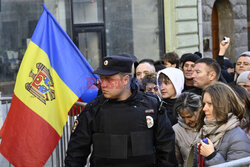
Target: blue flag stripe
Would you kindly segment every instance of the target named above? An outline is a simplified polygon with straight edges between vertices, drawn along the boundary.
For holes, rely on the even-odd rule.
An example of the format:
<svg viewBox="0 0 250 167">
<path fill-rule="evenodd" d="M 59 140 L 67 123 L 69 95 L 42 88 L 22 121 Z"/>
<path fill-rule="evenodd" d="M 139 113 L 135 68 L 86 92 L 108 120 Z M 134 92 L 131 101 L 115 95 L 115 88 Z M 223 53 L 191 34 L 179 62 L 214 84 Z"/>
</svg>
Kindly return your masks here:
<svg viewBox="0 0 250 167">
<path fill-rule="evenodd" d="M 58 23 L 51 13 L 48 10 L 44 4 L 44 10 L 37 25 L 32 37 L 31 40 L 36 44 L 44 51 L 46 52 L 49 58 L 52 67 L 56 71 L 59 76 L 72 91 L 79 97 L 81 97 L 88 87 L 88 81 L 92 78 L 98 78 L 98 75 L 92 74 L 93 70 L 91 66 L 88 63 L 74 44 Z"/>
</svg>

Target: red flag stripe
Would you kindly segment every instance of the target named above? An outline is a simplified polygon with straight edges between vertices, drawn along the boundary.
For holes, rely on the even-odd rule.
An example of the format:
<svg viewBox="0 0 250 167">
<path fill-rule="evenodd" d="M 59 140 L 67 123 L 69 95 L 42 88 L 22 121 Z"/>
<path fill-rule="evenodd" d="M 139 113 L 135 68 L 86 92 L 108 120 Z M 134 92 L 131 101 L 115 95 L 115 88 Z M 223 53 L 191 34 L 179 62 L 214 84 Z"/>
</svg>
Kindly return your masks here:
<svg viewBox="0 0 250 167">
<path fill-rule="evenodd" d="M 14 166 L 18 166 L 35 167 L 44 166 L 50 155 L 53 151 L 57 144 L 60 138 L 58 134 L 47 122 L 34 112 L 21 101 L 20 101 L 18 97 L 13 94 L 12 103 L 7 117 L 4 125 L 1 130 L 1 136 L 2 140 L 0 146 L 0 151 L 4 157 L 8 155 L 8 159 Z M 5 124 L 6 125 L 12 128 L 5 128 Z M 24 154 L 25 152 L 29 152 L 29 154 Z M 33 155 L 28 157 L 24 155 Z"/>
</svg>

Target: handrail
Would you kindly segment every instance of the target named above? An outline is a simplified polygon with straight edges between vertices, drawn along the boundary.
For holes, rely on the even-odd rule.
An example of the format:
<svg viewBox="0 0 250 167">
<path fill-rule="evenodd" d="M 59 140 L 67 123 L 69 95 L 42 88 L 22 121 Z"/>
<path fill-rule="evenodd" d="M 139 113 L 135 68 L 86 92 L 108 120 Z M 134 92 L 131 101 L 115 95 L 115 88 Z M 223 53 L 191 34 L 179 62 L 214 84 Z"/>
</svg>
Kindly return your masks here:
<svg viewBox="0 0 250 167">
<path fill-rule="evenodd" d="M 213 167 L 236 167 L 245 165 L 249 165 L 250 163 L 250 156 L 248 157 L 247 157 L 239 159 L 224 163 L 216 165 L 210 166 Z"/>
<path fill-rule="evenodd" d="M 81 102 L 77 102 L 79 101 L 75 102 L 75 105 L 79 105 L 85 107 L 85 105 L 88 103 Z"/>
<path fill-rule="evenodd" d="M 12 99 L 12 97 L 0 97 L 0 101 L 11 101 Z M 85 105 L 88 103 L 81 102 L 77 102 L 79 101 L 75 102 L 75 105 L 77 105 L 85 107 Z"/>
<path fill-rule="evenodd" d="M 5 101 L 12 100 L 12 97 L 0 97 L 0 101 Z"/>
</svg>

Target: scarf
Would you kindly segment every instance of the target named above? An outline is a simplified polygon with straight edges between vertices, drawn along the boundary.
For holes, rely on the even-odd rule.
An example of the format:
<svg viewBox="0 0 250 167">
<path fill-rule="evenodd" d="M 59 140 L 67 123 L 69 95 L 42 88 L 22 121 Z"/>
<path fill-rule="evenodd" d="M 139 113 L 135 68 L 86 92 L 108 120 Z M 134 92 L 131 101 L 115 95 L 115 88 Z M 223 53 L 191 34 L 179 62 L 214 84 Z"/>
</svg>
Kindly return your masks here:
<svg viewBox="0 0 250 167">
<path fill-rule="evenodd" d="M 195 127 L 193 128 L 187 125 L 181 117 L 182 116 L 178 116 L 178 122 L 180 126 L 188 130 L 191 130 L 195 132 L 196 131 L 197 131 Z"/>
<path fill-rule="evenodd" d="M 200 131 L 198 136 L 197 137 L 195 141 L 196 142 L 198 143 L 202 138 L 207 137 L 211 140 L 214 145 L 215 149 L 218 150 L 219 150 L 221 140 L 226 132 L 237 127 L 240 123 L 239 119 L 234 115 L 231 113 L 229 113 L 228 116 L 228 120 L 225 124 L 219 125 L 216 122 L 216 120 L 211 121 L 207 121 L 205 116 L 204 120 L 204 124 L 205 123 Z"/>
</svg>

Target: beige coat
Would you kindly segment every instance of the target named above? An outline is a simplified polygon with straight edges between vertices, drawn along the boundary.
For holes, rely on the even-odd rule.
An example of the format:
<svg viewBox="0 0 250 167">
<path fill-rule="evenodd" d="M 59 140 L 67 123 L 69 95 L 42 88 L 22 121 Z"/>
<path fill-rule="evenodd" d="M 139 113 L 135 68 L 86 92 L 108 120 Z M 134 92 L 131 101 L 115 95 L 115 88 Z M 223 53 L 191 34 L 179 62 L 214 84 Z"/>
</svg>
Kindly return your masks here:
<svg viewBox="0 0 250 167">
<path fill-rule="evenodd" d="M 179 167 L 183 167 L 187 160 L 191 146 L 191 145 L 195 139 L 198 133 L 195 129 L 193 129 L 184 123 L 179 121 L 179 123 L 175 124 L 173 127 L 173 129 L 175 133 L 175 148 L 176 156 L 179 166 Z"/>
</svg>

